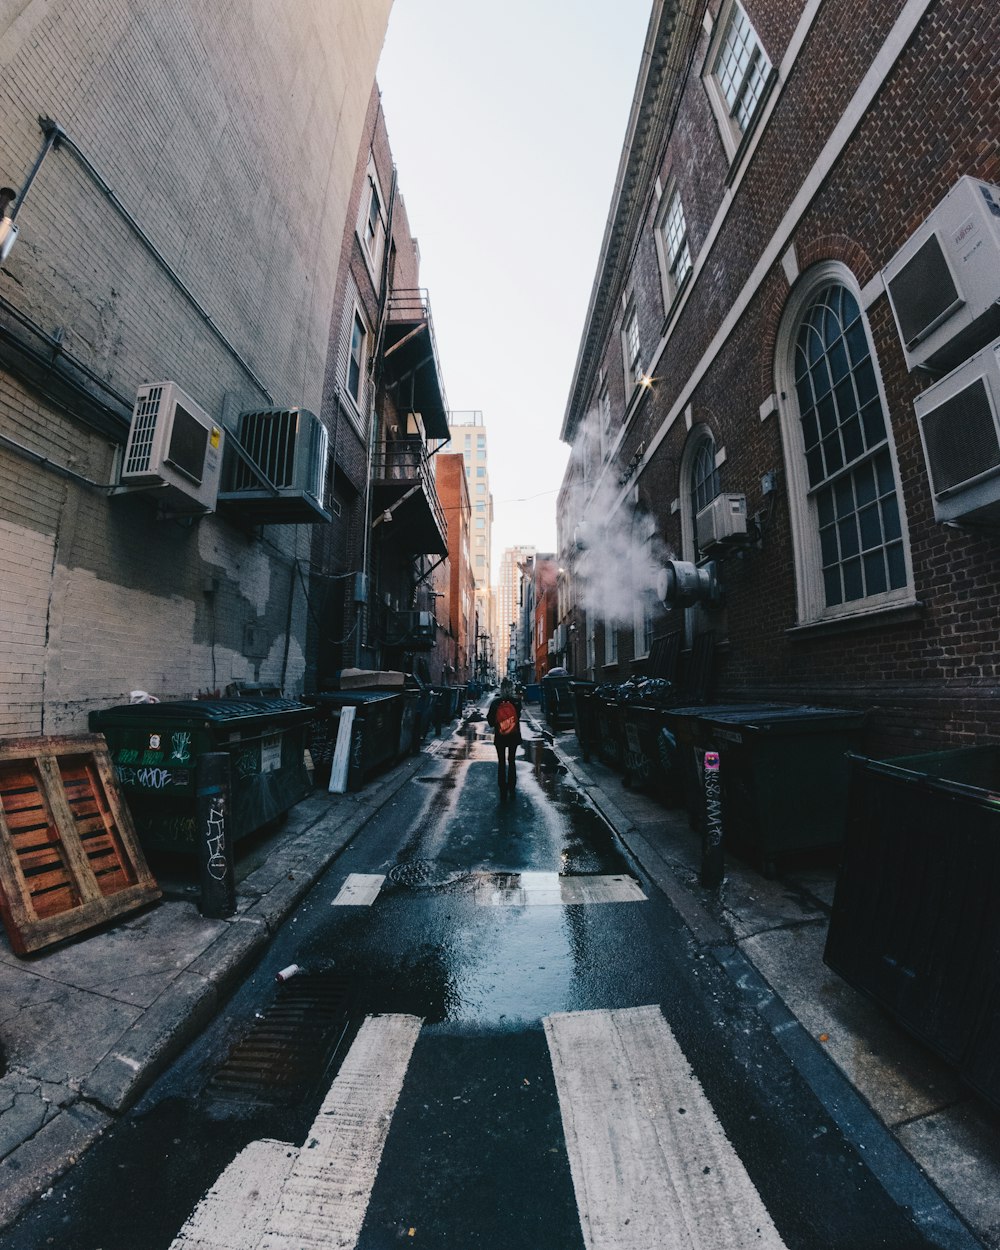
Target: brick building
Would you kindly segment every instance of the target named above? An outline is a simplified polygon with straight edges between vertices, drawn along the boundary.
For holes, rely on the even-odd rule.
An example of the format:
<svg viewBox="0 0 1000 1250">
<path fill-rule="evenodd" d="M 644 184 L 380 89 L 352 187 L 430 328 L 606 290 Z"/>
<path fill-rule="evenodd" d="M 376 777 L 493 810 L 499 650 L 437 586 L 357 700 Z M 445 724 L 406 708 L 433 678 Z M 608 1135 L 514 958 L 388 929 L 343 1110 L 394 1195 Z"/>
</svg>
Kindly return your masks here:
<svg viewBox="0 0 1000 1250">
<path fill-rule="evenodd" d="M 128 7 L 98 2 L 27 0 L 8 11 L 0 51 L 0 183 L 10 187 L 0 278 L 0 540 L 3 580 L 0 626 L 0 734 L 78 731 L 90 710 L 126 700 L 132 687 L 173 699 L 243 681 L 265 681 L 296 693 L 304 679 L 311 523 L 325 521 L 330 500 L 323 486 L 327 432 L 320 421 L 334 301 L 359 144 L 391 0 L 329 4 L 305 0 L 291 23 L 280 10 L 146 0 Z M 285 478 L 279 459 L 253 442 L 272 433 L 295 470 Z M 139 422 L 153 441 L 123 447 Z"/>
<path fill-rule="evenodd" d="M 448 560 L 441 566 L 436 585 L 440 588 L 439 621 L 443 615 L 444 637 L 439 634 L 438 648 L 449 667 L 447 675 L 450 684 L 465 684 L 474 677 L 476 652 L 478 583 L 473 564 L 473 513 L 463 453 L 441 451 L 434 456 L 437 489 L 448 524 Z"/>
<path fill-rule="evenodd" d="M 893 754 L 994 737 L 998 662 L 997 402 L 994 294 L 973 290 L 1000 281 L 1000 193 L 980 185 L 1000 182 L 1000 85 L 993 69 L 1000 11 L 971 0 L 879 0 L 859 12 L 845 0 L 656 0 L 563 427 L 572 451 L 558 505 L 561 560 L 570 572 L 562 620 L 572 624 L 571 668 L 620 681 L 647 658 L 653 638 L 679 632 L 684 651 L 703 633 L 714 638 L 714 690 L 719 695 L 871 707 L 869 748 Z"/>
<path fill-rule="evenodd" d="M 316 671 L 308 676 L 319 686 L 336 684 L 338 669 L 348 666 L 418 671 L 438 682 L 447 658 L 435 650 L 437 639 L 433 570 L 448 554 L 448 522 L 435 485 L 433 453 L 448 441 L 448 417 L 428 295 L 419 285 L 419 249 L 411 231 L 393 160 L 378 88 L 372 90 L 362 131 L 341 254 L 323 400 L 323 420 L 331 432 L 331 524 L 313 530 L 309 656 L 315 657 Z"/>
</svg>

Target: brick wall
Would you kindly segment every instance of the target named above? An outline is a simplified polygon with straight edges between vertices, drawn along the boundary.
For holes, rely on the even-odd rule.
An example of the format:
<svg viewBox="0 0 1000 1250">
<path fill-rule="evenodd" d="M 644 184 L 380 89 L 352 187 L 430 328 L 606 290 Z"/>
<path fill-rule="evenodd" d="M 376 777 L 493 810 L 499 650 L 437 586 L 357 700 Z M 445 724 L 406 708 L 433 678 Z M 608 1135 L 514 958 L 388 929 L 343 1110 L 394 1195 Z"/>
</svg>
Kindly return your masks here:
<svg viewBox="0 0 1000 1250">
<path fill-rule="evenodd" d="M 645 455 L 632 479 L 669 549 L 681 552 L 681 522 L 670 503 L 682 495 L 681 466 L 691 425 L 707 425 L 723 453 L 720 489 L 746 493 L 749 513 L 762 521 L 760 540 L 720 560 L 726 609 L 700 617 L 725 645 L 717 652 L 716 687 L 719 695 L 812 701 L 871 708 L 869 747 L 893 754 L 979 740 L 1000 741 L 995 702 L 999 672 L 995 625 L 1000 599 L 1000 547 L 995 534 L 936 525 L 912 402 L 928 381 L 907 373 L 888 300 L 876 290 L 867 312 L 898 469 L 913 573 L 913 606 L 894 615 L 850 620 L 810 631 L 800 629 L 786 464 L 789 451 L 780 411 L 760 413 L 776 387 L 776 356 L 782 348 L 781 323 L 796 278 L 820 262 L 839 261 L 862 291 L 962 173 L 1000 182 L 999 84 L 991 67 L 1000 26 L 996 7 L 972 0 L 951 0 L 923 7 L 900 0 L 871 0 L 860 24 L 856 7 L 842 1 L 820 5 L 790 72 L 778 86 L 767 123 L 734 167 L 725 154 L 700 76 L 710 39 L 703 31 L 657 171 L 664 187 L 676 178 L 683 201 L 695 272 L 675 317 L 666 319 L 652 239 L 657 200 L 650 180 L 643 226 L 631 245 L 632 267 L 623 289 L 635 292 L 644 349 L 664 344 L 655 364 L 656 384 L 627 409 L 617 381 L 621 376 L 620 319 L 601 347 L 617 417 L 627 424 L 605 478 L 616 483 L 643 447 Z M 910 39 L 893 46 L 879 91 L 847 121 L 847 138 L 830 166 L 819 164 L 838 124 L 901 16 L 920 16 Z M 746 7 L 774 65 L 779 65 L 805 6 L 773 0 L 747 0 Z M 659 619 L 658 631 L 685 625 L 683 610 Z M 631 643 L 627 629 L 619 643 L 619 675 L 624 673 Z M 778 472 L 777 495 L 764 497 L 761 476 Z M 776 232 L 796 204 L 787 236 Z M 721 217 L 727 179 L 732 204 Z M 769 247 L 772 263 L 759 267 Z"/>
<path fill-rule="evenodd" d="M 19 188 L 42 146 L 38 116 L 54 118 L 69 138 L 48 153 L 19 210 L 20 239 L 0 272 L 0 296 L 46 335 L 59 326 L 65 355 L 55 369 L 81 378 L 75 360 L 116 393 L 101 436 L 35 378 L 30 384 L 15 355 L 0 373 L 0 434 L 27 450 L 0 444 L 0 512 L 7 572 L 0 608 L 0 679 L 5 691 L 1 733 L 84 729 L 88 710 L 127 698 L 130 688 L 145 688 L 164 698 L 185 697 L 241 679 L 280 681 L 290 693 L 301 687 L 305 664 L 306 605 L 299 570 L 309 557 L 308 532 L 300 526 L 246 527 L 214 515 L 192 523 L 158 519 L 151 497 L 109 498 L 106 490 L 137 385 L 172 378 L 217 419 L 269 401 L 320 409 L 337 273 L 360 136 L 391 0 L 352 0 L 336 8 L 308 0 L 291 23 L 272 5 L 231 8 L 158 0 L 144 4 L 27 1 L 5 30 L 0 52 L 0 174 Z M 161 257 L 159 261 L 72 152 L 76 144 Z"/>
</svg>

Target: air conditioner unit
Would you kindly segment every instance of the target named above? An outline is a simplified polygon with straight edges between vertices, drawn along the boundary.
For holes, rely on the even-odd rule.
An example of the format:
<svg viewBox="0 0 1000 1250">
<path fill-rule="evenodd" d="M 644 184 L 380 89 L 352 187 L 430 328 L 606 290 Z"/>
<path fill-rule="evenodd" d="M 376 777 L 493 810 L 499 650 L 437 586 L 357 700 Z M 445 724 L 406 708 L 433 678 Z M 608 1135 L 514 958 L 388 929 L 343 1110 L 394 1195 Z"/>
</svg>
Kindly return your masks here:
<svg viewBox="0 0 1000 1250">
<path fill-rule="evenodd" d="M 554 637 L 555 645 L 555 649 L 558 653 L 564 651 L 566 646 L 566 624 L 561 624 L 556 627 Z"/>
<path fill-rule="evenodd" d="M 215 510 L 221 472 L 224 430 L 172 380 L 143 386 L 138 390 L 125 449 L 120 479 L 124 489 L 157 488 L 156 499 L 172 512 L 187 514 L 203 514 Z"/>
<path fill-rule="evenodd" d="M 732 543 L 747 538 L 747 511 L 745 494 L 720 494 L 696 515 L 696 541 L 700 552 L 706 552 L 718 546 Z"/>
<path fill-rule="evenodd" d="M 436 642 L 436 619 L 432 612 L 424 610 L 399 611 L 395 615 L 396 630 L 402 637 L 392 640 L 407 650 L 431 650 Z"/>
<path fill-rule="evenodd" d="M 312 412 L 299 407 L 244 411 L 238 418 L 235 432 L 239 447 L 253 464 L 239 454 L 239 449 L 230 448 L 227 467 L 227 486 L 219 495 L 219 504 L 255 523 L 297 523 L 328 522 L 333 518 L 324 505 L 328 458 L 328 435 L 325 426 Z"/>
<path fill-rule="evenodd" d="M 1000 521 L 1000 339 L 995 341 L 915 398 L 914 404 L 932 493 L 935 521 L 965 520 Z"/>
<path fill-rule="evenodd" d="M 1000 187 L 963 175 L 881 272 L 901 339 L 908 368 L 951 368 L 1000 332 Z"/>
<path fill-rule="evenodd" d="M 557 645 L 555 637 L 548 639 L 547 646 L 547 655 L 553 655 L 557 653 Z"/>
<path fill-rule="evenodd" d="M 425 438 L 425 431 L 423 419 L 420 413 L 410 412 L 406 414 L 406 434 L 409 436 L 418 436 L 423 439 Z"/>
</svg>

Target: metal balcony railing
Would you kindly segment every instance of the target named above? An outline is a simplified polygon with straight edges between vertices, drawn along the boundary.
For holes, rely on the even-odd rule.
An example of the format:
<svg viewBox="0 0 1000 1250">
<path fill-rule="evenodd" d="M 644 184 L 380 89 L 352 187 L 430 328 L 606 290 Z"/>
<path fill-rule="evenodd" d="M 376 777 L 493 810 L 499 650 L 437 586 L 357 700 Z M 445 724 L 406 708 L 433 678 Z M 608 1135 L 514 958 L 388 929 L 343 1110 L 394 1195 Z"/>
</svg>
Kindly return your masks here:
<svg viewBox="0 0 1000 1250">
<path fill-rule="evenodd" d="M 373 480 L 382 484 L 397 483 L 403 486 L 421 486 L 427 504 L 443 540 L 447 543 L 447 524 L 444 511 L 437 493 L 434 474 L 424 442 L 419 436 L 408 436 L 384 445 L 375 456 L 373 464 Z"/>
</svg>

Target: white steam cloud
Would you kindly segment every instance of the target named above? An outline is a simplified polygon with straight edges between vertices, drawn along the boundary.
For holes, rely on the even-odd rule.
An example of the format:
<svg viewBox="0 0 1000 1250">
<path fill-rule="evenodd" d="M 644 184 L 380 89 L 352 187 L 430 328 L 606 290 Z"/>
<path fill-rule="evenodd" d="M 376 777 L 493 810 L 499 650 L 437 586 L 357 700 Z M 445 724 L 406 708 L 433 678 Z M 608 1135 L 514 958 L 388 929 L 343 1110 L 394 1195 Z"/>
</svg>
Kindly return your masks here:
<svg viewBox="0 0 1000 1250">
<path fill-rule="evenodd" d="M 601 434 L 597 413 L 591 413 L 574 443 L 570 459 L 581 467 L 583 457 L 589 458 L 590 480 L 585 483 L 581 475 L 574 474 L 573 486 L 565 500 L 565 515 L 578 521 L 576 537 L 580 540 L 575 573 L 576 597 L 589 614 L 630 626 L 653 601 L 658 575 L 666 561 L 675 557 L 672 550 L 660 535 L 655 518 L 628 498 L 614 509 L 622 488 L 616 472 L 608 471 L 595 483 L 600 466 L 599 441 Z"/>
</svg>

